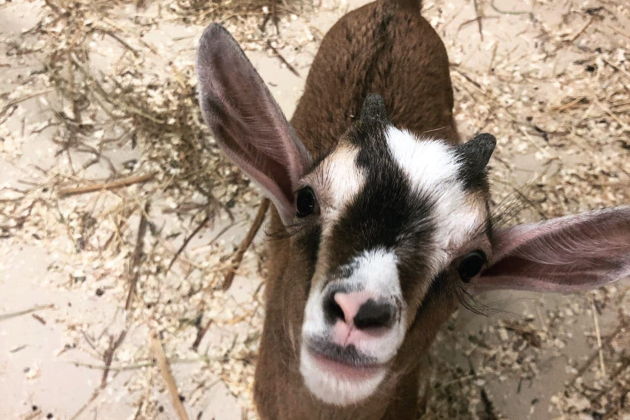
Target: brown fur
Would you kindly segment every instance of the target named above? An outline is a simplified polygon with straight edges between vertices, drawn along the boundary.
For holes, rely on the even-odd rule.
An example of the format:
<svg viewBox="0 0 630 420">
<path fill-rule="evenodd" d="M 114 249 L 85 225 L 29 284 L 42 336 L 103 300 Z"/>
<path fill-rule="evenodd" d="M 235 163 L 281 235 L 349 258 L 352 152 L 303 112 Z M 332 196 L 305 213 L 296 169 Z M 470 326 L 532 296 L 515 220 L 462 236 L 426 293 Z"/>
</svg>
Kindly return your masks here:
<svg viewBox="0 0 630 420">
<path fill-rule="evenodd" d="M 326 35 L 309 73 L 304 92 L 291 122 L 298 135 L 315 159 L 331 150 L 351 124 L 367 93 L 377 93 L 383 96 L 392 123 L 400 128 L 406 128 L 421 136 L 425 133 L 457 143 L 458 137 L 452 116 L 453 98 L 446 51 L 438 35 L 419 14 L 416 0 L 394 1 L 381 0 L 358 9 L 341 18 Z M 280 236 L 270 241 L 266 302 L 266 315 L 255 380 L 255 398 L 259 414 L 266 419 L 416 419 L 419 382 L 425 378 L 419 368 L 424 353 L 432 341 L 437 330 L 456 307 L 454 295 L 447 287 L 431 289 L 418 313 L 394 362 L 391 373 L 379 387 L 377 394 L 354 406 L 340 408 L 321 403 L 306 389 L 299 372 L 299 340 L 308 290 L 309 275 L 303 268 L 309 264 L 308 257 L 297 252 L 296 238 Z M 269 230 L 276 235 L 285 229 L 275 210 L 272 214 Z"/>
</svg>

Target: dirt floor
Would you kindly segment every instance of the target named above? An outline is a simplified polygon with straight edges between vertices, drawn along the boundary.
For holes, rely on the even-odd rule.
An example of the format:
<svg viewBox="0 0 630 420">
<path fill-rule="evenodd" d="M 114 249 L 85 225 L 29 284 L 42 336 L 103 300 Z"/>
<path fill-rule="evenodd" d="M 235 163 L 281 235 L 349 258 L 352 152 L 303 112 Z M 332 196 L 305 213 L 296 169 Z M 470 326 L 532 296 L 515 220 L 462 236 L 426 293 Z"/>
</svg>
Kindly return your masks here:
<svg viewBox="0 0 630 420">
<path fill-rule="evenodd" d="M 345 12 L 368 2 L 360 0 L 283 0 L 274 11 L 270 1 L 128 0 L 0 0 L 0 407 L 0 419 L 72 419 L 183 418 L 179 406 L 195 419 L 255 419 L 250 390 L 262 323 L 264 232 L 259 234 L 228 290 L 223 278 L 261 200 L 257 191 L 223 158 L 201 122 L 195 96 L 194 54 L 197 41 L 206 24 L 221 20 L 237 37 L 288 116 L 292 114 L 322 34 Z M 508 224 L 630 202 L 630 4 L 623 1 L 476 0 L 424 1 L 422 12 L 443 38 L 450 57 L 458 125 L 464 138 L 482 130 L 495 134 L 499 143 L 490 167 L 495 210 Z M 630 280 L 585 294 L 561 296 L 518 292 L 498 292 L 484 296 L 485 316 L 460 310 L 443 329 L 433 347 L 428 418 L 593 419 L 630 419 Z"/>
</svg>

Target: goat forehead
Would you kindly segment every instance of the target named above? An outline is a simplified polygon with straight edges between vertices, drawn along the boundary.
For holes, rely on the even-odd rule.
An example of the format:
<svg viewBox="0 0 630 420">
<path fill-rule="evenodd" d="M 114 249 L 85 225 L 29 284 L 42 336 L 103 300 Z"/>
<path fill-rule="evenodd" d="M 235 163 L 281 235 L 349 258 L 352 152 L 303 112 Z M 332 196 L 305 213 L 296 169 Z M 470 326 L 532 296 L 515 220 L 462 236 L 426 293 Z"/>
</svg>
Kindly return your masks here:
<svg viewBox="0 0 630 420">
<path fill-rule="evenodd" d="M 372 131 L 369 141 L 354 140 L 346 143 L 330 155 L 322 164 L 322 173 L 326 173 L 329 201 L 333 203 L 334 211 L 323 209 L 323 232 L 327 239 L 326 247 L 331 249 L 329 265 L 330 269 L 344 265 L 363 252 L 380 247 L 384 249 L 402 249 L 404 255 L 414 255 L 413 266 L 436 269 L 448 260 L 447 249 L 461 245 L 470 233 L 480 227 L 485 221 L 485 201 L 464 190 L 463 182 L 459 179 L 460 163 L 453 147 L 439 140 L 420 140 L 410 133 L 390 126 L 377 131 Z"/>
<path fill-rule="evenodd" d="M 486 198 L 481 190 L 467 190 L 461 175 L 462 160 L 453 147 L 440 140 L 427 140 L 417 139 L 412 133 L 389 126 L 386 131 L 386 138 L 393 157 L 403 170 L 413 186 L 416 192 L 426 194 L 432 198 L 434 203 L 434 212 L 433 216 L 436 224 L 436 244 L 438 248 L 447 248 L 459 245 L 465 240 L 467 236 L 485 226 L 487 215 Z"/>
<path fill-rule="evenodd" d="M 437 192 L 448 187 L 448 183 L 457 182 L 460 164 L 452 147 L 438 139 L 422 140 L 417 138 L 409 132 L 389 126 L 385 131 L 386 142 L 392 156 L 405 173 L 415 188 L 430 192 Z"/>
<path fill-rule="evenodd" d="M 351 165 L 352 171 L 361 173 L 361 186 L 351 195 L 346 195 L 342 205 L 333 217 L 323 217 L 324 229 L 325 247 L 331 250 L 329 266 L 333 270 L 348 263 L 355 257 L 365 251 L 380 248 L 392 250 L 400 247 L 401 237 L 412 237 L 417 240 L 411 245 L 415 248 L 422 243 L 430 243 L 434 228 L 431 221 L 433 199 L 426 194 L 416 192 L 409 178 L 394 157 L 387 144 L 384 127 L 380 128 L 354 132 L 345 140 L 355 152 L 351 164 L 346 163 L 346 167 Z"/>
</svg>

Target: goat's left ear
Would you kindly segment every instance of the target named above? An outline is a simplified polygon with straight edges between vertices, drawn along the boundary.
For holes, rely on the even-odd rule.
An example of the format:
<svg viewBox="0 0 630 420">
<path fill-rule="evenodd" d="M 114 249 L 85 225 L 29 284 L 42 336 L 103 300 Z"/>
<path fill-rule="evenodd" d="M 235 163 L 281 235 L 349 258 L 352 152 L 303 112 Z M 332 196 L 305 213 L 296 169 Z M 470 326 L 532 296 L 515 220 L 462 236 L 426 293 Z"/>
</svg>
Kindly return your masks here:
<svg viewBox="0 0 630 420">
<path fill-rule="evenodd" d="M 199 101 L 204 118 L 212 131 L 217 142 L 231 159 L 262 188 L 274 203 L 283 220 L 288 222 L 295 214 L 295 191 L 298 187 L 298 181 L 310 163 L 310 155 L 287 120 L 261 78 L 232 36 L 220 24 L 211 24 L 205 31 L 200 41 L 197 59 L 197 69 L 199 80 Z"/>
<path fill-rule="evenodd" d="M 470 283 L 471 290 L 475 292 L 493 289 L 515 289 L 560 292 L 570 292 L 589 289 L 605 285 L 630 275 L 630 206 L 623 206 L 554 219 L 539 223 L 521 225 L 498 231 L 494 238 L 492 261 L 487 269 Z"/>
</svg>

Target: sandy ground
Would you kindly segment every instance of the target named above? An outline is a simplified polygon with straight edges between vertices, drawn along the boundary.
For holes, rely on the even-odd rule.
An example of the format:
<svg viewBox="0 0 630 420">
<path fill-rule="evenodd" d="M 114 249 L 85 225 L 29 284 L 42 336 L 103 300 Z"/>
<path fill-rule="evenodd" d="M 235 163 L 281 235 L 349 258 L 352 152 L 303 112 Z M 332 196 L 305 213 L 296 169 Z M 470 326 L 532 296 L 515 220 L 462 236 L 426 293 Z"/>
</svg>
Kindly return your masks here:
<svg viewBox="0 0 630 420">
<path fill-rule="evenodd" d="M 51 71 L 45 65 L 53 31 L 38 37 L 31 32 L 42 21 L 55 27 L 43 1 L 0 2 L 2 124 L 0 134 L 2 229 L 0 244 L 0 418 L 177 418 L 161 372 L 155 365 L 155 336 L 159 337 L 171 365 L 181 399 L 191 418 L 220 419 L 254 418 L 250 391 L 263 313 L 259 260 L 264 257 L 264 234 L 260 234 L 228 292 L 216 287 L 226 260 L 245 232 L 259 198 L 238 176 L 219 200 L 237 199 L 229 214 L 223 210 L 194 236 L 171 270 L 164 268 L 204 215 L 183 212 L 181 203 L 204 203 L 198 192 L 172 192 L 177 174 L 159 172 L 168 164 L 151 158 L 155 144 L 125 139 L 99 150 L 105 156 L 88 165 L 94 156 L 77 146 L 61 154 L 59 114 L 72 115 L 77 110 L 47 77 Z M 523 204 L 517 218 L 530 220 L 628 202 L 630 159 L 629 146 L 630 12 L 621 2 L 477 1 L 425 2 L 423 13 L 443 37 L 452 62 L 458 124 L 464 137 L 483 130 L 498 135 L 499 147 L 492 164 L 492 181 L 498 209 L 506 200 Z M 582 295 L 548 296 L 535 293 L 507 292 L 487 294 L 481 301 L 490 308 L 484 317 L 461 310 L 439 335 L 432 354 L 433 372 L 428 418 L 630 418 L 628 363 L 630 282 Z M 339 16 L 367 1 L 326 1 L 282 15 L 279 35 L 269 23 L 266 34 L 244 30 L 260 23 L 263 14 L 227 21 L 287 115 L 292 114 L 320 38 Z M 178 70 L 183 79 L 194 84 L 192 65 L 196 42 L 207 20 L 178 18 L 158 2 L 139 9 L 132 4 L 112 5 L 111 21 L 90 20 L 89 25 L 108 24 L 137 51 L 149 44 L 156 52 L 141 59 L 139 85 Z M 113 37 L 95 36 L 90 40 L 91 68 L 100 78 L 119 72 L 130 55 Z M 118 190 L 60 197 L 63 186 L 157 170 L 157 179 Z M 79 132 L 88 146 L 125 128 L 103 124 L 102 112 L 89 113 L 90 128 Z M 137 293 L 125 310 L 139 228 L 148 219 Z M 211 176 L 236 177 L 225 162 L 207 170 Z M 264 44 L 268 38 L 298 73 L 293 72 Z M 195 351 L 190 345 L 209 321 L 209 328 Z M 140 42 L 131 28 L 147 25 Z M 170 78 L 155 93 L 172 88 Z"/>
</svg>

